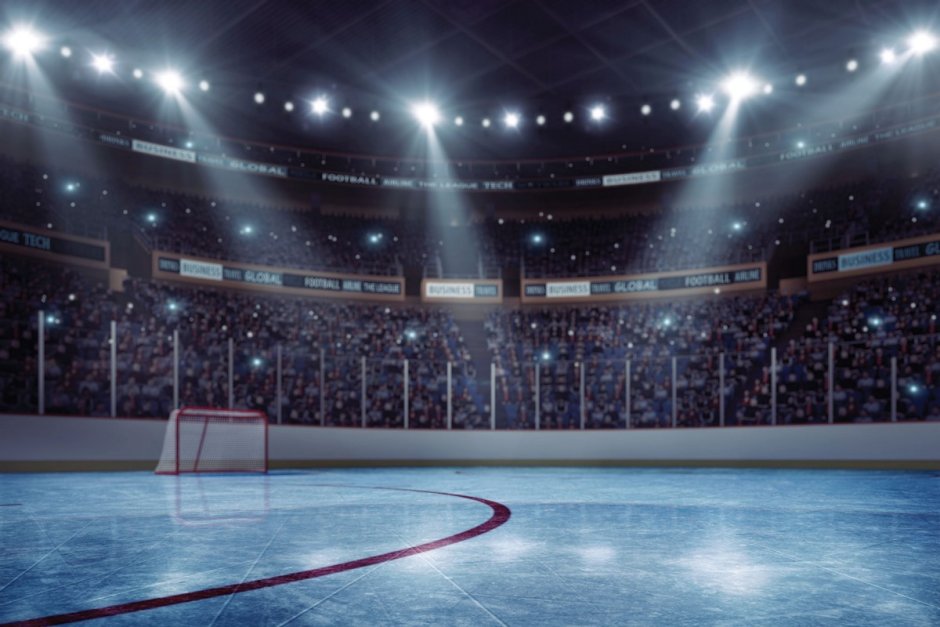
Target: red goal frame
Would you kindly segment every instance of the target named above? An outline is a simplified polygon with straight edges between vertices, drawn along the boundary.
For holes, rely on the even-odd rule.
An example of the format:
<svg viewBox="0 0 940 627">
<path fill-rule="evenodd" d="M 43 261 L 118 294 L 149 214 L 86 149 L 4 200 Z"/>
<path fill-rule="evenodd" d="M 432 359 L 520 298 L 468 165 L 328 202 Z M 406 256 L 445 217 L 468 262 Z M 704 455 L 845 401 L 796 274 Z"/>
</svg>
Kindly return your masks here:
<svg viewBox="0 0 940 627">
<path fill-rule="evenodd" d="M 269 469 L 269 424 L 267 416 L 264 412 L 257 410 L 215 408 L 209 407 L 185 406 L 174 411 L 170 418 L 172 424 L 168 424 L 163 449 L 155 474 L 170 475 L 232 472 L 236 473 L 249 472 L 267 473 Z M 260 424 L 263 428 L 263 468 L 216 468 L 200 469 L 200 463 L 209 427 L 214 422 L 232 425 L 242 424 L 249 426 Z M 191 420 L 195 423 L 199 422 L 197 417 L 202 417 L 202 428 L 199 438 L 199 443 L 192 462 L 192 468 L 181 468 L 180 461 L 180 425 L 184 416 L 195 416 L 198 420 Z M 173 470 L 161 469 L 167 454 L 167 447 L 172 441 Z"/>
</svg>

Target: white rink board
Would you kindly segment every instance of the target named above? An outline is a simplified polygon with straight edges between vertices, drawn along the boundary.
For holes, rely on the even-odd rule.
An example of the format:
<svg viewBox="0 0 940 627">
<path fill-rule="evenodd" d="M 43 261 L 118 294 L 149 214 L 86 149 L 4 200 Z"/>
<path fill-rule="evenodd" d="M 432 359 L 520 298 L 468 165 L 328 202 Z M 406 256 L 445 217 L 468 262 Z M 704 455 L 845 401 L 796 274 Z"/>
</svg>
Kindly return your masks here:
<svg viewBox="0 0 940 627">
<path fill-rule="evenodd" d="M 428 463 L 432 462 L 531 463 L 651 462 L 664 461 L 703 463 L 754 461 L 781 462 L 822 461 L 895 462 L 940 462 L 940 423 L 862 424 L 858 425 L 755 427 L 701 429 L 559 432 L 543 431 L 411 431 L 376 429 L 327 428 L 271 425 L 269 432 L 271 461 L 306 463 Z M 0 417 L 0 462 L 29 462 L 76 461 L 99 462 L 154 462 L 159 458 L 167 422 L 156 420 L 113 419 L 10 415 Z"/>
</svg>

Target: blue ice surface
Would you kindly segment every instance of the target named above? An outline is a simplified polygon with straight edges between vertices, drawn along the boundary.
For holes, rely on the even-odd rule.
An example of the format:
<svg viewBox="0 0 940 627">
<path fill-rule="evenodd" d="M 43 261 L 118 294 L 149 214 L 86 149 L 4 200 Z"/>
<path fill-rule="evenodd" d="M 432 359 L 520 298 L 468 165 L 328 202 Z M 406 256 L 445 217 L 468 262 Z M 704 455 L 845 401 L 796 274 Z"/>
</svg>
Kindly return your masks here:
<svg viewBox="0 0 940 627">
<path fill-rule="evenodd" d="M 481 503 L 441 495 L 368 489 L 372 486 L 412 488 L 481 496 L 508 505 L 513 515 L 504 525 L 470 540 L 418 555 L 292 583 L 93 620 L 89 624 L 130 625 L 817 625 L 940 625 L 940 472 L 553 468 L 436 468 L 272 472 L 268 475 L 158 476 L 148 473 L 15 474 L 0 476 L 0 623 L 149 599 L 342 563 L 455 534 L 486 521 L 493 512 Z"/>
</svg>

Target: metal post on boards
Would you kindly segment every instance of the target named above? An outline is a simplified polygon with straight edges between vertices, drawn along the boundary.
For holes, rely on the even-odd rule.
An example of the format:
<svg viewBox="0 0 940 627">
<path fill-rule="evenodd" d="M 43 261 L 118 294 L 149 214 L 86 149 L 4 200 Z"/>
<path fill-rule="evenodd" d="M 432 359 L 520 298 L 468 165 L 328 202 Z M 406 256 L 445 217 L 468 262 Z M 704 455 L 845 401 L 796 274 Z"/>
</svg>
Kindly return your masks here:
<svg viewBox="0 0 940 627">
<path fill-rule="evenodd" d="M 321 348 L 319 351 L 319 403 L 320 425 L 324 427 L 326 422 L 325 413 L 325 351 Z"/>
<path fill-rule="evenodd" d="M 234 342 L 231 336 L 228 340 L 228 408 L 230 409 L 234 408 Z"/>
<path fill-rule="evenodd" d="M 725 424 L 726 399 L 725 382 L 725 353 L 719 353 L 719 426 L 724 428 Z"/>
<path fill-rule="evenodd" d="M 43 416 L 45 412 L 45 388 L 44 384 L 45 374 L 45 315 L 43 311 L 38 312 L 38 336 L 37 340 L 38 346 L 38 363 L 37 367 L 38 385 L 38 413 Z"/>
<path fill-rule="evenodd" d="M 409 362 L 406 358 L 403 365 L 404 383 L 403 398 L 404 396 L 404 428 L 409 430 L 409 421 L 410 417 L 409 412 Z"/>
<path fill-rule="evenodd" d="M 112 320 L 110 324 L 110 414 L 113 419 L 117 416 L 117 365 L 116 361 L 117 357 L 117 340 L 116 321 Z"/>
<path fill-rule="evenodd" d="M 360 368 L 361 378 L 360 401 L 361 411 L 361 427 L 364 428 L 367 426 L 367 368 L 366 357 L 362 355 L 361 360 Z"/>
<path fill-rule="evenodd" d="M 671 396 L 672 414 L 672 428 L 677 428 L 677 359 L 674 355 L 672 358 L 672 392 Z"/>
<path fill-rule="evenodd" d="M 631 371 L 631 360 L 627 359 L 625 363 L 625 414 L 626 428 L 631 429 Z"/>
<path fill-rule="evenodd" d="M 448 361 L 446 370 L 447 372 L 447 387 L 446 391 L 447 413 L 447 429 L 452 430 L 453 413 L 452 392 L 452 363 Z"/>
<path fill-rule="evenodd" d="M 777 425 L 777 348 L 772 346 L 771 351 L 771 425 Z"/>
<path fill-rule="evenodd" d="M 179 368 L 180 364 L 179 349 L 179 333 L 178 329 L 174 329 L 173 336 L 173 409 L 179 409 Z"/>
</svg>

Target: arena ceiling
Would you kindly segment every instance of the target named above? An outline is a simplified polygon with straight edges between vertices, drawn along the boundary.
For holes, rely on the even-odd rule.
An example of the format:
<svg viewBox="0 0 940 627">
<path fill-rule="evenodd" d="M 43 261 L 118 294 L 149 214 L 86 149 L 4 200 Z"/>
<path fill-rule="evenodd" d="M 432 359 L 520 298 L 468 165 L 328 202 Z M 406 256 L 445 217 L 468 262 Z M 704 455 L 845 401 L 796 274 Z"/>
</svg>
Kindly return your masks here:
<svg viewBox="0 0 940 627">
<path fill-rule="evenodd" d="M 727 72 L 743 67 L 778 86 L 773 98 L 754 106 L 740 132 L 759 132 L 807 121 L 815 96 L 851 79 L 844 67 L 849 58 L 858 58 L 862 70 L 876 63 L 878 51 L 919 27 L 934 27 L 938 4 L 916 0 L 639 0 L 348 0 L 80 0 L 7 2 L 0 10 L 7 22 L 26 19 L 79 50 L 109 49 L 124 69 L 149 62 L 174 64 L 190 77 L 210 79 L 213 90 L 196 105 L 221 133 L 278 143 L 373 154 L 398 154 L 411 149 L 416 129 L 401 112 L 416 98 L 438 101 L 448 123 L 447 152 L 456 158 L 510 158 L 594 154 L 703 142 L 711 130 L 692 110 L 693 94 L 710 91 Z M 58 90 L 62 97 L 144 118 L 156 115 L 152 101 L 121 84 L 105 84 L 73 69 Z M 306 111 L 287 114 L 282 107 L 286 100 L 302 101 L 326 93 L 335 111 L 346 105 L 354 110 L 350 119 L 312 120 Z M 523 127 L 510 133 L 496 122 L 509 109 L 523 115 Z M 605 103 L 611 116 L 604 124 L 592 124 L 586 111 L 594 103 Z M 801 72 L 810 77 L 804 90 L 793 89 L 793 77 Z M 457 113 L 468 121 L 460 130 L 450 122 Z M 256 105 L 251 97 L 257 91 L 265 92 L 265 105 Z M 576 112 L 574 124 L 561 122 L 565 110 Z M 368 111 L 382 111 L 381 121 L 370 124 Z M 537 113 L 548 117 L 544 128 L 533 123 Z M 684 105 L 673 112 L 668 103 L 677 97 Z M 483 117 L 495 120 L 488 130 L 479 125 Z M 650 116 L 639 113 L 644 103 L 653 107 Z"/>
</svg>

